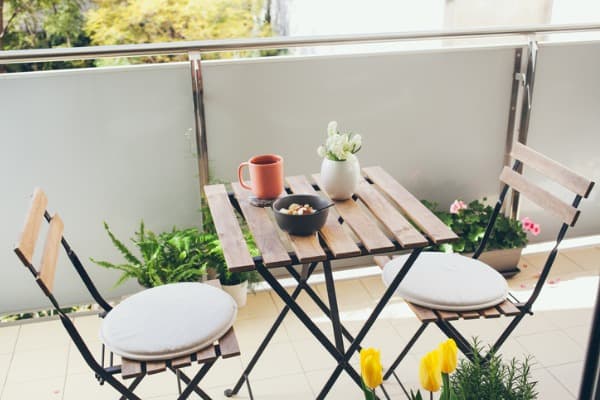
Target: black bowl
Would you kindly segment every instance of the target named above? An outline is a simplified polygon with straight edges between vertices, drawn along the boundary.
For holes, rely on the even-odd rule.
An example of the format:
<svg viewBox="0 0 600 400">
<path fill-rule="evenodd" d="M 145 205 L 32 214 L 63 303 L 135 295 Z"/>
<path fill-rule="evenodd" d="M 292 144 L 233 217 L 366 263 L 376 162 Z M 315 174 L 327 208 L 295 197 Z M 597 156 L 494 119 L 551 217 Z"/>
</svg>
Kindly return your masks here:
<svg viewBox="0 0 600 400">
<path fill-rule="evenodd" d="M 329 212 L 329 208 L 323 210 L 312 214 L 302 215 L 296 215 L 284 214 L 278 211 L 283 208 L 288 208 L 293 202 L 301 205 L 308 204 L 314 209 L 318 209 L 326 206 L 331 202 L 320 196 L 316 195 L 294 194 L 282 197 L 276 200 L 272 206 L 275 216 L 276 221 L 281 229 L 291 234 L 301 236 L 307 236 L 313 234 L 317 231 L 322 228 L 326 221 Z"/>
</svg>

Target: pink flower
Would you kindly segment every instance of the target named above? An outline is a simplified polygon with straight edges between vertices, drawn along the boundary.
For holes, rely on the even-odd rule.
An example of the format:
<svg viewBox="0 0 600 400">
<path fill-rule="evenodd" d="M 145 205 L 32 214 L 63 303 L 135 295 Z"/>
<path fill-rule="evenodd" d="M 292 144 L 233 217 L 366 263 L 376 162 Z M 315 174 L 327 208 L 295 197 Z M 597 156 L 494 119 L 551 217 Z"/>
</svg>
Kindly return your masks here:
<svg viewBox="0 0 600 400">
<path fill-rule="evenodd" d="M 461 200 L 455 200 L 450 207 L 450 213 L 454 214 L 458 214 L 458 211 L 462 209 L 466 209 L 468 208 L 466 204 Z"/>
<path fill-rule="evenodd" d="M 530 232 L 535 236 L 539 235 L 541 231 L 541 229 L 539 225 L 537 224 L 532 224 L 534 225 L 530 228 Z"/>
<path fill-rule="evenodd" d="M 522 220 L 522 224 L 525 231 L 529 231 L 533 226 L 534 223 L 533 222 L 530 218 L 526 217 L 525 216 Z"/>
</svg>

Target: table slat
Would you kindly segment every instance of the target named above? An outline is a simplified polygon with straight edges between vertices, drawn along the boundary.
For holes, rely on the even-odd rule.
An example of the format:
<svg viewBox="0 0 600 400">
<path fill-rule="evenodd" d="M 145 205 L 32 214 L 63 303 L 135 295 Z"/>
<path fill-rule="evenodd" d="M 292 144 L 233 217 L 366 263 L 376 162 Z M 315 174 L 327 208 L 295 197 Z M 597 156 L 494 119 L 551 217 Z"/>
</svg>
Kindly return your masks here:
<svg viewBox="0 0 600 400">
<path fill-rule="evenodd" d="M 261 252 L 264 265 L 270 267 L 282 266 L 291 264 L 291 260 L 286 250 L 279 237 L 279 235 L 272 221 L 267 214 L 268 210 L 264 208 L 256 207 L 250 204 L 248 199 L 250 192 L 242 188 L 239 183 L 231 183 L 235 194 L 257 246 Z"/>
<path fill-rule="evenodd" d="M 345 257 L 359 255 L 360 251 L 354 241 L 343 228 L 339 223 L 337 219 L 337 214 L 334 210 L 330 210 L 326 223 L 320 231 L 321 236 L 327 245 L 329 249 L 335 257 Z M 300 194 L 311 194 L 318 195 L 318 193 L 311 185 L 306 177 L 301 175 L 285 178 L 293 193 Z"/>
<path fill-rule="evenodd" d="M 360 178 L 359 184 L 356 190 L 356 194 L 365 204 L 369 209 L 394 236 L 399 243 L 405 248 L 421 247 L 428 244 L 427 239 L 416 230 L 393 205 L 388 202 L 383 195 L 376 190 L 372 185 L 362 178 Z"/>
<path fill-rule="evenodd" d="M 393 244 L 383 232 L 379 228 L 375 222 L 366 214 L 354 200 L 350 199 L 342 201 L 334 200 L 336 209 L 340 215 L 360 239 L 365 247 L 369 252 L 378 251 L 386 251 L 395 249 Z M 313 178 L 322 189 L 322 186 L 319 174 L 314 174 Z"/>
<path fill-rule="evenodd" d="M 242 232 L 227 193 L 225 186 L 221 184 L 204 186 L 204 190 L 213 220 L 223 251 L 226 262 L 229 269 L 234 272 L 254 269 L 254 263 L 249 251 Z"/>
<path fill-rule="evenodd" d="M 390 175 L 379 166 L 369 167 L 363 169 L 364 173 L 376 184 L 395 201 L 405 214 L 409 216 L 413 221 L 434 243 L 438 244 L 452 241 L 459 238 L 454 233 L 425 206 Z"/>
</svg>

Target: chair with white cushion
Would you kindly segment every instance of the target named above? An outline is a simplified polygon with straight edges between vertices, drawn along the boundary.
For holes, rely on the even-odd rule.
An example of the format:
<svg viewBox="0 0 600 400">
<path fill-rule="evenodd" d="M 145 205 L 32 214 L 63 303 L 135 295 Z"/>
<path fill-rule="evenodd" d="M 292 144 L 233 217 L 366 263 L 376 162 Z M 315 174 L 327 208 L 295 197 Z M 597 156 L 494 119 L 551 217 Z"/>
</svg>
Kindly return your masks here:
<svg viewBox="0 0 600 400">
<path fill-rule="evenodd" d="M 472 258 L 452 253 L 424 252 L 416 261 L 395 293 L 404 299 L 422 324 L 384 375 L 385 380 L 393 374 L 402 386 L 394 371 L 429 324 L 436 324 L 444 334 L 455 340 L 458 347 L 471 361 L 475 356 L 469 342 L 450 321 L 461 319 L 496 318 L 503 316 L 513 319 L 495 343 L 491 345 L 489 354 L 479 356 L 485 359 L 500 348 L 527 313 L 533 315 L 532 308 L 548 276 L 558 252 L 558 248 L 569 227 L 574 226 L 580 214 L 578 207 L 581 200 L 588 197 L 595 183 L 520 143 L 515 143 L 511 156 L 515 161 L 513 168 L 504 167 L 499 180 L 504 184 L 483 238 Z M 525 302 L 520 302 L 508 292 L 508 285 L 502 275 L 478 259 L 486 245 L 510 187 L 559 218 L 562 223 L 553 248 L 549 254 L 531 295 Z M 570 205 L 522 176 L 523 165 L 531 167 L 576 195 Z M 375 261 L 382 269 L 383 282 L 387 285 L 392 281 L 404 263 L 407 256 L 402 256 L 391 259 L 385 256 L 376 256 Z"/>
<path fill-rule="evenodd" d="M 224 358 L 239 356 L 240 352 L 233 328 L 237 312 L 237 306 L 233 298 L 220 289 L 218 280 L 205 283 L 190 282 L 165 285 L 142 291 L 129 297 L 114 307 L 104 300 L 92 282 L 84 267 L 63 236 L 64 225 L 59 215 L 52 216 L 46 211 L 47 197 L 40 189 L 35 189 L 31 204 L 19 241 L 15 248 L 15 252 L 34 277 L 39 286 L 52 304 L 60 319 L 82 356 L 101 384 L 107 382 L 119 392 L 123 399 L 137 400 L 141 398 L 132 392 L 146 376 L 168 370 L 174 373 L 179 391 L 178 399 L 185 399 L 193 392 L 205 399 L 211 399 L 198 385 L 219 357 Z M 54 279 L 59 250 L 61 244 L 91 295 L 103 310 L 100 337 L 103 343 L 100 362 L 94 357 L 71 320 L 62 310 L 53 293 Z M 34 266 L 33 255 L 43 218 L 50 222 L 39 270 Z M 188 377 L 181 369 L 194 363 L 202 365 L 192 379 Z M 126 387 L 115 375 L 134 380 Z M 121 364 L 114 364 L 114 355 L 121 356 Z M 253 398 L 247 379 L 250 398 Z M 187 384 L 183 391 L 181 381 Z M 109 357 L 106 363 L 107 350 Z"/>
</svg>

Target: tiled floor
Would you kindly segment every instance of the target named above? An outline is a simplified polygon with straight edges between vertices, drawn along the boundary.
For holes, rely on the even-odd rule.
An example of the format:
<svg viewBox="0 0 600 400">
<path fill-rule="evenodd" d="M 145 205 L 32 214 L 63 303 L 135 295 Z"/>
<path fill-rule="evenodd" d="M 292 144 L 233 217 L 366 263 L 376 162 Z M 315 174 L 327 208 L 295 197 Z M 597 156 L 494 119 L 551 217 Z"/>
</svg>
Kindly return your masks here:
<svg viewBox="0 0 600 400">
<path fill-rule="evenodd" d="M 531 355 L 535 363 L 532 375 L 538 380 L 539 398 L 543 400 L 576 399 L 588 337 L 600 266 L 600 247 L 562 251 L 547 285 L 536 303 L 535 316 L 526 318 L 502 349 L 506 357 Z M 57 320 L 0 328 L 0 400 L 76 400 L 115 399 L 117 394 L 109 385 L 99 386 Z M 318 392 L 333 368 L 334 362 L 305 328 L 290 314 L 250 377 L 256 399 L 311 399 Z M 241 357 L 218 362 L 203 382 L 203 386 L 215 399 L 224 399 L 223 390 L 229 387 L 239 375 L 282 307 L 282 303 L 271 291 L 262 291 L 249 296 L 248 305 L 239 312 L 236 329 L 242 352 Z M 402 301 L 394 299 L 386 308 L 363 344 L 382 349 L 384 365 L 390 363 L 418 326 L 417 321 Z M 336 286 L 341 306 L 343 323 L 354 333 L 358 330 L 384 289 L 379 275 L 372 275 L 361 279 L 339 280 Z M 397 371 L 408 386 L 418 388 L 418 358 L 444 338 L 437 328 L 430 327 Z M 147 377 L 138 390 L 143 399 L 174 399 L 177 388 L 174 376 L 165 373 Z M 522 273 L 510 281 L 513 292 L 524 298 L 530 293 L 532 285 L 544 259 L 544 255 L 530 254 L 521 260 Z M 486 341 L 493 340 L 508 321 L 504 318 L 491 320 L 458 321 L 457 325 L 462 331 Z M 75 323 L 93 350 L 99 347 L 97 333 L 100 321 L 96 316 L 76 317 Z M 341 376 L 328 399 L 360 399 L 361 395 L 349 378 Z M 317 325 L 329 328 L 328 321 L 306 295 L 301 295 L 300 300 Z M 385 385 L 393 398 L 403 398 L 398 385 L 390 383 Z M 326 294 L 322 283 L 314 283 L 318 293 L 325 299 Z M 243 389 L 237 398 L 248 399 L 247 392 Z"/>
</svg>

